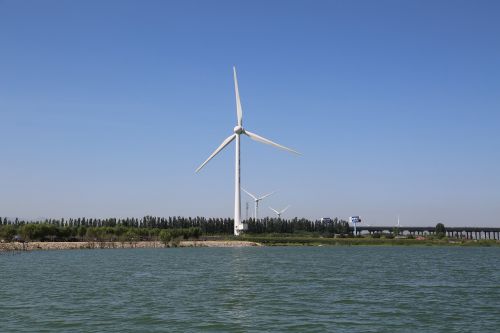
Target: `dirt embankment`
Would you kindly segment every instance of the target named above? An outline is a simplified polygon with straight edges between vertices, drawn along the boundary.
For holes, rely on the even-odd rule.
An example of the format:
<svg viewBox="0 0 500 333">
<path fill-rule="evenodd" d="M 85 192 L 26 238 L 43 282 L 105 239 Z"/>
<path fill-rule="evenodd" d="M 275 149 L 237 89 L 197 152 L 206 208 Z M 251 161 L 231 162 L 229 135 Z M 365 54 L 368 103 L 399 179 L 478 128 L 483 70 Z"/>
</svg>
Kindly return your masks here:
<svg viewBox="0 0 500 333">
<path fill-rule="evenodd" d="M 137 242 L 33 242 L 19 243 L 15 242 L 11 243 L 0 243 L 0 251 L 17 251 L 46 250 L 86 249 L 98 249 L 143 248 L 162 248 L 167 247 L 162 242 L 156 241 L 141 241 Z M 190 240 L 186 241 L 181 241 L 175 246 L 182 247 L 242 247 L 261 246 L 261 243 L 246 241 L 225 241 L 221 240 L 215 241 L 203 241 Z"/>
</svg>

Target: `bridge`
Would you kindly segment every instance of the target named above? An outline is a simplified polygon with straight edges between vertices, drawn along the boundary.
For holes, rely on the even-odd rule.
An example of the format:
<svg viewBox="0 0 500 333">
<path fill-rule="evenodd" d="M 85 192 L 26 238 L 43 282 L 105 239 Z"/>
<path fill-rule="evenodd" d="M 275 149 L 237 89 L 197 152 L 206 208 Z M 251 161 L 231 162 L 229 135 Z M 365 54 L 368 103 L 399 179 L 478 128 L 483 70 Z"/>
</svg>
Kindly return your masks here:
<svg viewBox="0 0 500 333">
<path fill-rule="evenodd" d="M 390 234 L 405 235 L 422 236 L 435 234 L 435 227 L 426 227 L 384 226 L 356 226 L 356 235 L 361 235 L 362 233 L 377 234 L 389 233 Z M 451 238 L 478 239 L 489 239 L 500 240 L 500 228 L 490 227 L 445 227 L 446 230 L 445 235 Z M 354 228 L 350 227 L 351 233 L 354 233 Z"/>
</svg>

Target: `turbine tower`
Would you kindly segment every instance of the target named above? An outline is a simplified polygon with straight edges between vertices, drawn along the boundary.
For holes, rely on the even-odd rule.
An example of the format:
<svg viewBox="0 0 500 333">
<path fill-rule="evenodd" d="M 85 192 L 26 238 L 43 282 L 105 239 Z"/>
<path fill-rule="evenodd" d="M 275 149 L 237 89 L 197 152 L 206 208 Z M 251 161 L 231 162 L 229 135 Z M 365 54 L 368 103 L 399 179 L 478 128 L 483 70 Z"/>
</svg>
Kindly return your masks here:
<svg viewBox="0 0 500 333">
<path fill-rule="evenodd" d="M 272 208 L 273 207 L 268 207 L 276 213 L 278 218 L 281 218 L 281 214 L 283 214 L 287 209 L 291 207 L 289 204 L 287 207 L 280 211 L 278 211 Z"/>
<path fill-rule="evenodd" d="M 254 209 L 254 219 L 257 220 L 258 218 L 258 210 L 259 202 L 265 198 L 275 193 L 277 191 L 274 191 L 263 196 L 259 197 L 257 197 L 249 192 L 243 188 L 241 189 L 247 194 L 254 199 L 255 206 Z"/>
<path fill-rule="evenodd" d="M 235 150 L 235 188 L 234 221 L 234 234 L 239 235 L 241 231 L 246 230 L 245 226 L 241 221 L 241 201 L 240 178 L 240 135 L 243 134 L 248 136 L 254 140 L 263 143 L 300 155 L 297 151 L 283 146 L 249 131 L 243 128 L 243 113 L 240 99 L 237 79 L 236 68 L 233 67 L 234 80 L 236 100 L 237 122 L 237 126 L 234 127 L 233 131 L 234 133 L 225 139 L 219 147 L 197 168 L 195 172 L 199 171 L 215 156 L 230 143 L 234 140 L 236 145 Z"/>
</svg>

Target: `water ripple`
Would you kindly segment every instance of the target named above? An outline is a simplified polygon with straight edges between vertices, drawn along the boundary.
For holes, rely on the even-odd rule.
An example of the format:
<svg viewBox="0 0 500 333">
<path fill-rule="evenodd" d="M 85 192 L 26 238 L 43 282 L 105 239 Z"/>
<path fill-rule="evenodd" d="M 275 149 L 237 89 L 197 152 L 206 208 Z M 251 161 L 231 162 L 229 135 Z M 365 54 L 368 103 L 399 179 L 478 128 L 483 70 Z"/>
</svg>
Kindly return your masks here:
<svg viewBox="0 0 500 333">
<path fill-rule="evenodd" d="M 416 332 L 493 332 L 500 327 L 500 248 L 377 247 L 273 247 L 269 248 L 205 248 L 61 251 L 32 252 L 14 256 L 0 255 L 0 332 L 163 332 L 168 331 L 241 332 Z"/>
</svg>

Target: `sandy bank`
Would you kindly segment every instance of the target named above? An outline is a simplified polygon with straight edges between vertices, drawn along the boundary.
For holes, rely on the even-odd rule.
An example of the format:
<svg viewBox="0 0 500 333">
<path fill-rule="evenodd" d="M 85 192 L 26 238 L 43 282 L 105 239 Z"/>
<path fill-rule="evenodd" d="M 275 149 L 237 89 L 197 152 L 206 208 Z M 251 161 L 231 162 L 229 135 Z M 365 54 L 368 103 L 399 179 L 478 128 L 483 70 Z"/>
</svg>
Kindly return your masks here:
<svg viewBox="0 0 500 333">
<path fill-rule="evenodd" d="M 139 248 L 165 248 L 164 244 L 158 241 L 141 241 L 137 242 L 39 242 L 17 243 L 0 243 L 0 251 L 18 251 L 25 250 L 29 251 L 34 250 L 55 250 L 78 249 L 88 249 Z M 261 246 L 261 243 L 246 241 L 211 241 L 181 241 L 178 245 L 178 247 L 242 247 Z"/>
</svg>

